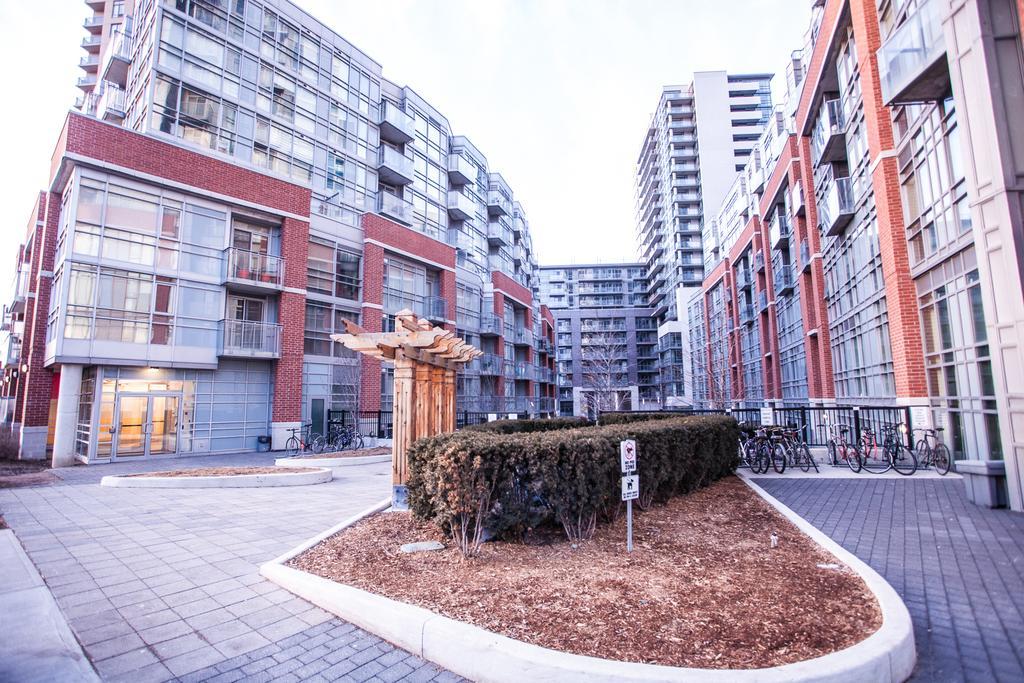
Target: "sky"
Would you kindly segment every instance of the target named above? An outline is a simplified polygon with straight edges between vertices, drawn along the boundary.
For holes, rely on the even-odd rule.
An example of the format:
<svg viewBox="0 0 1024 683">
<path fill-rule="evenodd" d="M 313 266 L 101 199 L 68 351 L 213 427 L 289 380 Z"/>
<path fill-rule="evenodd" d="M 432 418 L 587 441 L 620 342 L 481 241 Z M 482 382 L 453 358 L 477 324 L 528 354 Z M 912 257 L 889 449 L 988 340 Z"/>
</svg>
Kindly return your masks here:
<svg viewBox="0 0 1024 683">
<path fill-rule="evenodd" d="M 801 46 L 809 18 L 809 3 L 796 0 L 296 0 L 298 4 L 383 65 L 385 78 L 411 87 L 446 116 L 455 134 L 466 135 L 487 157 L 491 169 L 504 175 L 528 215 L 538 260 L 542 264 L 627 261 L 637 259 L 634 232 L 634 169 L 640 146 L 663 85 L 688 83 L 694 71 L 781 72 L 791 51 Z M 90 11 L 82 0 L 0 0 L 0 24 L 6 28 L 0 56 L 7 65 L 4 106 L 0 108 L 0 129 L 6 132 L 0 171 L 0 293 L 6 292 L 13 278 L 16 249 L 25 234 L 35 196 L 47 181 L 50 159 L 65 115 L 80 92 L 73 84 L 80 75 L 82 21 Z"/>
</svg>

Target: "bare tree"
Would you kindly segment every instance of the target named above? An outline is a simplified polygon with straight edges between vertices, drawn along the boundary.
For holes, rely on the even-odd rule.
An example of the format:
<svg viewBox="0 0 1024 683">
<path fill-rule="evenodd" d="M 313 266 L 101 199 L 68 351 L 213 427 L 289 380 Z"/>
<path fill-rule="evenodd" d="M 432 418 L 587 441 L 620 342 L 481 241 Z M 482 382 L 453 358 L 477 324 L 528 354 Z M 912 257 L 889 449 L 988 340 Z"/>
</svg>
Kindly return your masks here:
<svg viewBox="0 0 1024 683">
<path fill-rule="evenodd" d="M 582 339 L 581 359 L 582 371 L 582 389 L 588 415 L 595 415 L 601 412 L 624 410 L 630 408 L 630 396 L 627 346 L 613 333 L 601 331 L 585 334 Z"/>
</svg>

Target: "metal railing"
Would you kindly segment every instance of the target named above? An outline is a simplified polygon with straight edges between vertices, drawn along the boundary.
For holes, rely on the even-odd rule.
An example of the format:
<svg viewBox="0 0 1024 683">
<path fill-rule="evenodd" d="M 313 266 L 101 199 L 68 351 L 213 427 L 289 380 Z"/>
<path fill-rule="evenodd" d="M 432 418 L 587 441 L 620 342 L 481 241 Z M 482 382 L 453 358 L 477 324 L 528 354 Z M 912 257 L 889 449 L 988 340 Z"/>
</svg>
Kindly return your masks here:
<svg viewBox="0 0 1024 683">
<path fill-rule="evenodd" d="M 503 334 L 504 324 L 502 317 L 495 314 L 486 314 L 481 317 L 479 330 L 481 334 L 485 334 L 501 336 Z"/>
<path fill-rule="evenodd" d="M 234 281 L 278 287 L 283 286 L 284 266 L 284 261 L 281 257 L 242 249 L 230 246 L 226 251 L 227 255 L 227 268 L 226 279 Z"/>
<path fill-rule="evenodd" d="M 442 297 L 426 297 L 423 302 L 424 316 L 429 320 L 437 322 L 443 322 L 448 320 L 448 303 L 446 299 Z"/>
<path fill-rule="evenodd" d="M 274 323 L 256 322 L 228 319 L 220 320 L 220 355 L 229 356 L 252 357 L 262 357 L 271 358 L 280 356 L 280 347 L 281 325 Z"/>
</svg>

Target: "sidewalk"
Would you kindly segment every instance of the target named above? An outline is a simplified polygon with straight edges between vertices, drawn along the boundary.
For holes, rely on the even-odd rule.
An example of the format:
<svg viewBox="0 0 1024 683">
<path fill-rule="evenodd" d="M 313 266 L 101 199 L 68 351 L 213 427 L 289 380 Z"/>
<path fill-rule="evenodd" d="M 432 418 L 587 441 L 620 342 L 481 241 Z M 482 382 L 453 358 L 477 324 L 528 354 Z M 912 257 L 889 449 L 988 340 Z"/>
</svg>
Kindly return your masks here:
<svg viewBox="0 0 1024 683">
<path fill-rule="evenodd" d="M 0 530 L 0 574 L 3 578 L 0 588 L 0 680 L 21 683 L 75 681 L 87 682 L 99 680 L 66 622 L 53 597 L 11 530 Z"/>
</svg>

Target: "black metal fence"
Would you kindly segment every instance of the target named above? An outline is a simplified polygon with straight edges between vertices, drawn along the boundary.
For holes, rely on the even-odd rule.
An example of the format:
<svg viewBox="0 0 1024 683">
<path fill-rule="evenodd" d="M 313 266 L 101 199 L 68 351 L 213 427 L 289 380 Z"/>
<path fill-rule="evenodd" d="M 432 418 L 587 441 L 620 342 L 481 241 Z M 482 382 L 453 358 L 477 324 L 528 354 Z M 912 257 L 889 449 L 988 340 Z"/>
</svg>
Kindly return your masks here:
<svg viewBox="0 0 1024 683">
<path fill-rule="evenodd" d="M 846 425 L 850 430 L 846 438 L 859 441 L 865 430 L 873 430 L 881 442 L 881 427 L 888 425 L 903 425 L 902 433 L 908 447 L 913 448 L 910 408 L 903 406 L 804 406 L 774 408 L 773 421 L 777 426 L 789 426 L 800 430 L 806 442 L 814 447 L 827 445 L 832 425 Z M 355 425 L 358 431 L 366 437 L 390 439 L 393 435 L 393 420 L 392 411 L 371 411 L 333 410 L 328 413 L 329 429 L 346 425 Z M 715 414 L 729 414 L 741 423 L 761 424 L 761 408 L 735 408 L 731 409 L 678 409 L 666 411 L 686 415 Z M 456 415 L 456 430 L 471 425 L 487 422 L 490 414 L 486 412 L 460 411 Z M 518 414 L 519 419 L 526 419 L 528 414 Z"/>
<path fill-rule="evenodd" d="M 909 448 L 913 447 L 911 427 L 911 408 L 904 406 L 803 406 L 774 408 L 773 421 L 777 426 L 788 426 L 800 430 L 806 442 L 813 446 L 823 446 L 828 443 L 832 425 L 846 425 L 850 430 L 846 439 L 859 441 L 863 433 L 868 429 L 872 430 L 881 442 L 881 428 L 888 425 L 902 426 L 901 433 Z M 675 409 L 668 411 L 685 415 L 716 414 L 729 414 L 742 423 L 761 424 L 761 408 L 734 408 L 730 409 Z"/>
<path fill-rule="evenodd" d="M 359 433 L 366 437 L 389 439 L 393 437 L 393 411 L 370 411 L 332 410 L 328 413 L 328 429 L 349 425 L 354 425 Z M 468 411 L 458 411 L 456 415 L 456 429 L 460 429 L 466 426 L 487 422 L 490 414 L 486 412 Z M 519 419 L 525 419 L 529 416 L 525 413 L 517 415 Z M 506 413 L 498 417 L 507 417 Z"/>
</svg>

